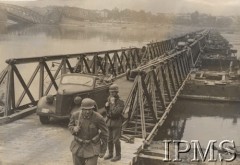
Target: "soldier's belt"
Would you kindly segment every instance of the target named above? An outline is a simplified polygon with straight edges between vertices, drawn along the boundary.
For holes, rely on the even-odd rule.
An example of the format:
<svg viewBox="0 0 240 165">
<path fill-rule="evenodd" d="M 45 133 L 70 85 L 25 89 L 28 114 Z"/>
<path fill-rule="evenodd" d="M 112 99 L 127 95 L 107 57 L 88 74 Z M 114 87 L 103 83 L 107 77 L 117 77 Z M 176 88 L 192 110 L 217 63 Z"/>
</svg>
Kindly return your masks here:
<svg viewBox="0 0 240 165">
<path fill-rule="evenodd" d="M 90 142 L 97 143 L 100 139 L 100 137 L 98 133 L 96 136 L 89 140 L 84 140 L 78 137 L 74 136 L 74 139 L 79 143 L 83 144 L 87 144 L 92 143 Z"/>
</svg>

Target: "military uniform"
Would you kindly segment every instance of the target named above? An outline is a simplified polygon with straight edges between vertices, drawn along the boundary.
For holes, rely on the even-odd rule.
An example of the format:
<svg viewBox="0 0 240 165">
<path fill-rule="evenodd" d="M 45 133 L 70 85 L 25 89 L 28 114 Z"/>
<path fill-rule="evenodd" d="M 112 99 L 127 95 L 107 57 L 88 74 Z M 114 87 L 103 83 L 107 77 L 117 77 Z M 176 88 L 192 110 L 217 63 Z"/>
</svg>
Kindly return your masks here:
<svg viewBox="0 0 240 165">
<path fill-rule="evenodd" d="M 109 155 L 104 159 L 108 159 L 113 157 L 113 149 L 115 145 L 116 155 L 117 159 L 121 158 L 121 146 L 120 141 L 122 125 L 123 121 L 122 114 L 124 107 L 124 101 L 121 100 L 118 95 L 116 97 L 112 98 L 112 96 L 109 96 L 108 101 L 109 105 L 105 107 L 107 111 L 107 118 L 106 122 L 109 130 L 109 136 L 108 143 Z M 114 99 L 114 103 L 110 100 L 113 99 Z M 114 161 L 114 158 L 111 160 Z"/>
<path fill-rule="evenodd" d="M 120 127 L 121 129 L 122 123 L 122 114 L 124 106 L 124 101 L 123 101 L 118 97 L 115 98 L 115 103 L 113 103 L 109 100 L 111 100 L 111 95 L 108 99 L 109 105 L 109 107 L 106 107 L 107 111 L 107 120 L 106 122 L 108 127 L 111 128 L 118 128 Z"/>
<path fill-rule="evenodd" d="M 70 119 L 69 128 L 70 132 L 74 135 L 74 139 L 71 144 L 70 149 L 72 152 L 73 157 L 73 161 L 75 165 L 93 165 L 97 164 L 97 160 L 100 153 L 105 154 L 107 148 L 108 130 L 105 122 L 103 118 L 99 113 L 95 112 L 93 112 L 89 118 L 85 118 L 81 113 L 82 109 L 81 111 L 74 112 L 71 117 Z M 80 129 L 78 133 L 74 133 L 74 127 L 76 126 L 79 125 Z"/>
</svg>

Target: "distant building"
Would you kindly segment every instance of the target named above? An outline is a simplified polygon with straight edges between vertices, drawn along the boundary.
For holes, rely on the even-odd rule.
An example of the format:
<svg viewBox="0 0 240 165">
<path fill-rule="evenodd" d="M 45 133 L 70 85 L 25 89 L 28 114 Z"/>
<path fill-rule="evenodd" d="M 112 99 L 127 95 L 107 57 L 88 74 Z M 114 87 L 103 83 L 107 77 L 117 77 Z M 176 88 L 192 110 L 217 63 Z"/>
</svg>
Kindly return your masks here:
<svg viewBox="0 0 240 165">
<path fill-rule="evenodd" d="M 108 11 L 106 10 L 96 10 L 95 12 L 102 18 L 107 18 L 108 16 Z"/>
<path fill-rule="evenodd" d="M 179 13 L 175 15 L 175 16 L 185 20 L 191 20 L 191 13 Z"/>
</svg>

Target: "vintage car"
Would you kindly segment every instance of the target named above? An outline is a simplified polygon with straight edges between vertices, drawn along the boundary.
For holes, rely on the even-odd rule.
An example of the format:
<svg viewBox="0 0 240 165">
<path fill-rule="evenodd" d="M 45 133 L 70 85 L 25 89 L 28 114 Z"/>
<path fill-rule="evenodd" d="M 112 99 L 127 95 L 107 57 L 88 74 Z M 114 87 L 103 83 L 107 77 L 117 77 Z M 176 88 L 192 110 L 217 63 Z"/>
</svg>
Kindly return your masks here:
<svg viewBox="0 0 240 165">
<path fill-rule="evenodd" d="M 85 74 L 73 73 L 70 74 L 66 74 L 61 76 L 59 87 L 56 95 L 53 96 L 54 98 L 51 104 L 47 100 L 47 96 L 42 97 L 39 101 L 37 107 L 37 114 L 39 117 L 41 124 L 45 124 L 49 123 L 51 117 L 64 119 L 65 118 L 69 118 L 72 112 L 74 105 L 74 98 L 79 95 L 83 99 L 87 97 L 95 100 L 97 105 L 97 109 L 103 108 L 107 100 L 109 94 L 109 90 L 108 92 L 109 87 L 112 83 L 111 77 L 99 76 Z"/>
</svg>

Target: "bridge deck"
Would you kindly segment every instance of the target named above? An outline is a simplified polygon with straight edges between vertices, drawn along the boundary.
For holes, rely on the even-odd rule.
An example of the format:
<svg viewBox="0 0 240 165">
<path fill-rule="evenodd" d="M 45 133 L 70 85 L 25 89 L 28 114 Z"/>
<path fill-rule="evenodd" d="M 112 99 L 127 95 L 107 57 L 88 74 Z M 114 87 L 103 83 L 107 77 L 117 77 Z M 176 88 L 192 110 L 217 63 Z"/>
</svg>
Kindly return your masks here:
<svg viewBox="0 0 240 165">
<path fill-rule="evenodd" d="M 125 79 L 127 78 L 123 77 L 121 78 L 120 78 L 114 81 L 114 83 L 116 83 L 119 87 L 119 94 L 121 98 L 125 101 L 126 101 L 127 97 L 128 97 L 133 84 L 133 81 L 129 81 Z"/>
<path fill-rule="evenodd" d="M 194 52 L 190 52 L 187 48 L 170 54 L 162 55 L 173 47 L 171 40 L 164 42 L 149 44 L 147 49 L 141 57 L 146 55 L 147 59 L 156 59 L 150 66 L 157 65 L 160 67 L 148 67 L 148 71 L 137 76 L 134 83 L 128 81 L 123 77 L 115 82 L 119 85 L 120 91 L 120 96 L 126 103 L 126 109 L 130 108 L 128 115 L 130 115 L 128 119 L 136 123 L 124 124 L 125 131 L 133 133 L 138 137 L 146 137 L 150 142 L 158 126 L 162 125 L 166 118 L 181 89 L 183 86 L 193 64 L 195 63 L 195 59 L 199 56 L 202 45 L 199 41 L 204 41 L 205 36 L 199 35 L 198 40 L 189 45 Z M 36 115 L 32 115 L 28 117 L 0 127 L 0 134 L 3 139 L 0 144 L 0 164 L 71 164 L 72 160 L 69 148 L 72 137 L 67 129 L 67 122 L 61 124 L 57 119 L 53 120 L 50 125 L 41 125 Z M 32 105 L 35 101 L 29 89 L 31 84 L 31 79 L 35 78 L 37 72 L 40 70 L 39 96 L 49 92 L 53 83 L 56 91 L 58 87 L 54 79 L 56 79 L 58 74 L 61 69 L 66 70 L 66 67 L 72 68 L 68 58 L 79 58 L 79 63 L 85 62 L 80 69 L 90 73 L 96 73 L 99 66 L 102 72 L 109 71 L 109 66 L 115 76 L 121 67 L 123 74 L 127 68 L 134 68 L 132 63 L 140 63 L 133 60 L 140 58 L 139 49 L 134 49 L 126 50 L 113 50 L 94 53 L 94 52 L 88 54 L 89 57 L 92 57 L 90 66 L 85 58 L 86 54 L 79 54 L 52 56 L 48 58 L 36 58 L 14 59 L 9 60 L 8 75 L 9 79 L 8 83 L 9 85 L 7 89 L 6 116 L 9 117 L 10 111 L 15 105 L 15 91 L 11 89 L 11 84 L 14 88 L 14 72 L 17 76 L 26 93 L 31 101 Z M 122 161 L 112 164 L 128 164 L 131 160 L 138 147 L 142 144 L 141 139 L 136 139 L 134 144 L 122 143 Z M 27 85 L 24 81 L 19 71 L 15 65 L 30 63 L 36 62 L 38 65 Z M 51 73 L 48 65 L 52 60 L 61 60 L 61 64 L 55 73 Z M 46 71 L 51 79 L 51 82 L 48 87 L 44 92 L 44 72 Z M 99 159 L 99 164 L 108 164 L 111 162 Z M 173 44 L 184 37 L 183 36 L 175 40 Z M 19 102 L 23 101 L 23 97 L 19 97 Z M 126 100 L 131 90 L 130 99 Z M 110 66 L 100 63 L 111 64 Z M 160 50 L 160 46 L 165 48 Z M 139 58 L 133 58 L 134 55 Z M 99 60 L 104 58 L 104 61 Z"/>
<path fill-rule="evenodd" d="M 33 164 L 42 165 L 54 165 L 56 164 L 61 165 L 72 164 L 72 158 L 71 153 L 69 148 L 72 138 L 72 136 L 67 128 L 68 121 L 60 122 L 54 119 L 50 125 L 42 125 L 39 121 L 37 114 L 32 114 L 32 115 L 5 125 L 0 125 L 0 135 L 1 139 L 0 148 L 0 164 L 20 164 L 29 165 Z M 113 163 L 110 160 L 106 161 L 102 159 L 99 159 L 99 165 L 105 165 L 129 164 L 137 149 L 142 143 L 142 139 L 136 138 L 134 144 L 125 143 L 123 140 L 122 145 L 122 157 L 121 161 Z M 121 96 L 125 101 L 131 88 L 132 82 L 127 81 L 124 77 L 115 81 L 119 84 Z"/>
</svg>

